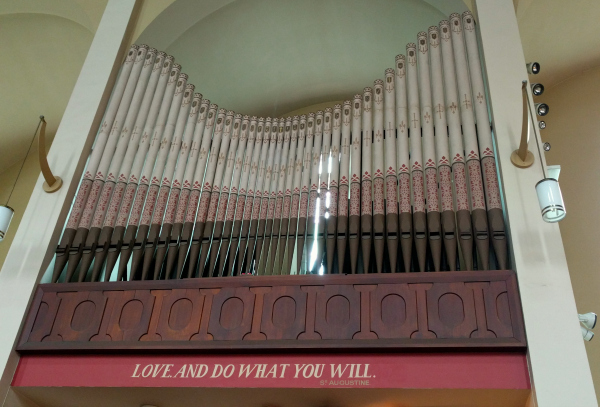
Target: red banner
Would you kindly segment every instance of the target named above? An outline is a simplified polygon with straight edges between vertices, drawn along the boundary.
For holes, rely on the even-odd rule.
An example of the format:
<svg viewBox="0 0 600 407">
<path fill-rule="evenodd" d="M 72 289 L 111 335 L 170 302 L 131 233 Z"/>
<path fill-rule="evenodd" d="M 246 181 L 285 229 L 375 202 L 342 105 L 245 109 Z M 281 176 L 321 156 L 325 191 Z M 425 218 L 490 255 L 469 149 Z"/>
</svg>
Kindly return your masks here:
<svg viewBox="0 0 600 407">
<path fill-rule="evenodd" d="M 313 354 L 291 355 L 87 355 L 25 355 L 21 359 L 12 384 L 18 387 L 151 387 L 276 388 L 408 388 L 455 389 L 530 389 L 525 355 L 512 353 L 413 353 L 409 354 Z"/>
</svg>

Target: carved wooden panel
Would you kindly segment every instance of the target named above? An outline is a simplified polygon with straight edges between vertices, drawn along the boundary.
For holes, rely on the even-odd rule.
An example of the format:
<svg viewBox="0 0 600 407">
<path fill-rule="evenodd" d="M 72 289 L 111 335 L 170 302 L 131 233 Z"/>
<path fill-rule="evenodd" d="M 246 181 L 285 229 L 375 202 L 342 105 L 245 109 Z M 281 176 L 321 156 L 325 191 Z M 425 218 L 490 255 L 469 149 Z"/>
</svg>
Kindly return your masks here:
<svg viewBox="0 0 600 407">
<path fill-rule="evenodd" d="M 526 346 L 515 272 L 509 271 L 473 272 L 305 276 L 249 276 L 203 279 L 96 283 L 44 284 L 39 286 L 27 318 L 18 347 L 18 351 L 85 350 L 91 351 L 141 349 L 164 351 L 182 349 L 229 349 L 368 348 L 497 348 L 518 349 Z"/>
</svg>

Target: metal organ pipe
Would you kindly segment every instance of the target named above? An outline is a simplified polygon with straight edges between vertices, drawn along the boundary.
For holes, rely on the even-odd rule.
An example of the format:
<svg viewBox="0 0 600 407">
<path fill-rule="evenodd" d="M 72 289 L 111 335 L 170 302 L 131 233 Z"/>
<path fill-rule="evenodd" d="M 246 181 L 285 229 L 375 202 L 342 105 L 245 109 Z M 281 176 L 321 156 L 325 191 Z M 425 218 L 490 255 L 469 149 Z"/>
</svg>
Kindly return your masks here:
<svg viewBox="0 0 600 407">
<path fill-rule="evenodd" d="M 122 68 L 57 251 L 52 281 L 58 281 L 67 264 L 65 280 L 87 281 L 109 280 L 317 273 L 372 273 L 485 269 L 491 267 L 507 268 L 506 236 L 489 115 L 473 16 L 469 13 L 457 14 L 417 35 L 417 43 L 406 45 L 406 55 L 396 55 L 394 68 L 350 100 L 307 116 L 263 119 L 233 113 L 203 99 L 170 56 L 144 46 L 132 46 Z M 489 253 L 490 233 L 494 257 Z"/>
</svg>

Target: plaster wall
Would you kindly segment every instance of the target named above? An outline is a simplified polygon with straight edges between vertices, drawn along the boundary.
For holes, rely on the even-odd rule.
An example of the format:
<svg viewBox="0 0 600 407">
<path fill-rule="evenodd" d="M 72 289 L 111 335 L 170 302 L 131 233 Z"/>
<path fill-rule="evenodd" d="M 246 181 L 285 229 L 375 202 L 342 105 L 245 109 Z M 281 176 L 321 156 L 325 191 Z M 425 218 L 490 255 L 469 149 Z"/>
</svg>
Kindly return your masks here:
<svg viewBox="0 0 600 407">
<path fill-rule="evenodd" d="M 544 94 L 536 99 L 548 104 L 551 112 L 544 118 L 548 127 L 542 131 L 542 139 L 551 143 L 552 149 L 545 154 L 548 164 L 561 164 L 560 184 L 567 211 L 567 217 L 560 223 L 560 227 L 578 311 L 582 313 L 593 311 L 600 314 L 600 297 L 597 292 L 600 285 L 600 274 L 598 270 L 598 250 L 600 239 L 600 217 L 597 212 L 600 205 L 600 118 L 598 114 L 600 109 L 600 68 L 595 68 L 568 79 L 546 90 Z M 600 345 L 597 338 L 593 341 L 585 344 L 597 394 L 600 394 Z M 549 323 L 548 330 L 552 331 L 560 328 Z"/>
</svg>

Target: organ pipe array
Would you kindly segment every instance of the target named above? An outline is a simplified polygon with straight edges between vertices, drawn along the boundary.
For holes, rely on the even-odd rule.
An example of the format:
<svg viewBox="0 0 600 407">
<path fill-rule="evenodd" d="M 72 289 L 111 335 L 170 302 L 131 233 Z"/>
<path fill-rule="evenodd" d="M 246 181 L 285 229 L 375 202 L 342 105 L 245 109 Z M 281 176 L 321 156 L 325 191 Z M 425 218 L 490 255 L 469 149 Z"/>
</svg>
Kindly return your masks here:
<svg viewBox="0 0 600 407">
<path fill-rule="evenodd" d="M 144 45 L 131 47 L 120 72 L 58 248 L 52 276 L 53 281 L 137 280 L 246 275 L 278 275 L 312 273 L 363 273 L 445 271 L 506 268 L 508 256 L 497 170 L 473 15 L 466 11 L 420 33 L 382 77 L 351 99 L 308 115 L 279 118 L 258 118 L 223 109 L 198 94 L 173 57 Z"/>
</svg>

